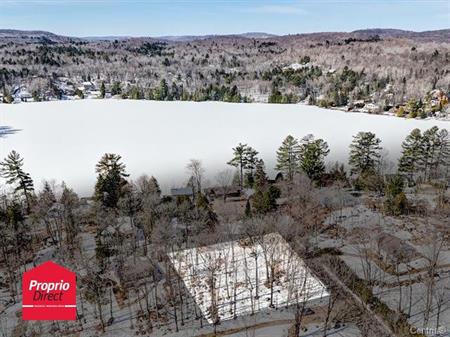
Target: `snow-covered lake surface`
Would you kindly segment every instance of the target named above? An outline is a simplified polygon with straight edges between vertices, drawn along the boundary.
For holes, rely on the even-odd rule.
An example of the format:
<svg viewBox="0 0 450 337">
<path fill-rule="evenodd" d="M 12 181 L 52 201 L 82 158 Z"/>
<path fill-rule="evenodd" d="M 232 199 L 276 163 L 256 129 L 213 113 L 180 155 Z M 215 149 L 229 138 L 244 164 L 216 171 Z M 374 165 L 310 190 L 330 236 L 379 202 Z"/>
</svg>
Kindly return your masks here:
<svg viewBox="0 0 450 337">
<path fill-rule="evenodd" d="M 342 112 L 301 105 L 248 104 L 142 101 L 118 100 L 83 100 L 20 104 L 14 105 L 0 104 L 0 126 L 7 126 L 21 131 L 0 137 L 0 157 L 4 158 L 13 148 L 25 158 L 25 169 L 29 171 L 39 187 L 44 179 L 60 182 L 64 181 L 82 195 L 91 195 L 96 178 L 95 165 L 105 152 L 121 154 L 132 179 L 142 174 L 154 175 L 160 182 L 165 191 L 184 183 L 187 178 L 185 167 L 190 158 L 202 159 L 208 179 L 213 182 L 217 172 L 226 168 L 226 162 L 232 157 L 232 148 L 240 142 L 247 143 L 259 151 L 266 164 L 269 174 L 274 173 L 276 151 L 287 134 L 300 138 L 310 133 L 327 141 L 331 151 L 326 161 L 331 163 L 337 160 L 347 162 L 348 148 L 353 136 L 360 131 L 373 131 L 381 138 L 383 147 L 387 150 L 391 159 L 397 158 L 401 148 L 401 143 L 409 132 L 415 128 L 426 129 L 436 125 L 441 128 L 450 128 L 450 122 L 430 120 L 411 120 L 392 117 Z"/>
</svg>

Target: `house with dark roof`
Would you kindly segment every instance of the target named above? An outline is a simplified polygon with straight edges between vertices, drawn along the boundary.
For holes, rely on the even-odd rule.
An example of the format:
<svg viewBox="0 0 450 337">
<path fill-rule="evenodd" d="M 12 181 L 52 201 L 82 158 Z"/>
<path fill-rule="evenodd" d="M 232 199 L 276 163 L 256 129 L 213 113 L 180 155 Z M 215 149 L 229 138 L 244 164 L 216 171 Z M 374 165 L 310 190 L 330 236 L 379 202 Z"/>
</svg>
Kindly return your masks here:
<svg viewBox="0 0 450 337">
<path fill-rule="evenodd" d="M 187 197 L 192 198 L 194 195 L 193 189 L 190 187 L 186 187 L 182 188 L 172 188 L 171 191 L 171 196 L 176 197 Z"/>
<path fill-rule="evenodd" d="M 409 262 L 416 259 L 420 257 L 420 254 L 410 245 L 406 242 L 397 237 L 387 233 L 382 233 L 378 236 L 377 243 L 379 256 L 383 258 L 384 261 L 388 263 Z"/>
</svg>

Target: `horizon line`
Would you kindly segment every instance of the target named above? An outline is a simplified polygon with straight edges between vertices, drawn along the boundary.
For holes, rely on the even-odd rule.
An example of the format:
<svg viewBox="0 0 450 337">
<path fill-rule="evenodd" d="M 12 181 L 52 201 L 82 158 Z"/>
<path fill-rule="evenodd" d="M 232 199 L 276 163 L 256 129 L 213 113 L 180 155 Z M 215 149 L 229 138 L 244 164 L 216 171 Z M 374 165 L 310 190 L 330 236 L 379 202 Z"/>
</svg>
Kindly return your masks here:
<svg viewBox="0 0 450 337">
<path fill-rule="evenodd" d="M 175 34 L 152 35 L 114 34 L 115 33 L 107 34 L 79 35 L 65 35 L 67 34 L 43 29 L 29 29 L 7 28 L 0 28 L 0 32 L 5 31 L 13 31 L 17 32 L 30 33 L 34 32 L 38 33 L 48 33 L 62 37 L 87 39 L 92 38 L 163 38 L 186 37 L 232 36 L 238 36 L 248 34 L 264 34 L 271 35 L 274 37 L 280 37 L 292 35 L 302 35 L 326 33 L 352 33 L 373 30 L 386 30 L 407 32 L 414 33 L 420 33 L 450 30 L 448 27 L 436 29 L 420 30 L 414 30 L 399 28 L 383 27 L 368 27 L 366 28 L 361 28 L 353 30 L 329 31 L 291 32 L 288 33 L 278 34 L 266 31 L 251 31 L 231 32 L 227 33 L 221 32 L 209 33 Z"/>
</svg>

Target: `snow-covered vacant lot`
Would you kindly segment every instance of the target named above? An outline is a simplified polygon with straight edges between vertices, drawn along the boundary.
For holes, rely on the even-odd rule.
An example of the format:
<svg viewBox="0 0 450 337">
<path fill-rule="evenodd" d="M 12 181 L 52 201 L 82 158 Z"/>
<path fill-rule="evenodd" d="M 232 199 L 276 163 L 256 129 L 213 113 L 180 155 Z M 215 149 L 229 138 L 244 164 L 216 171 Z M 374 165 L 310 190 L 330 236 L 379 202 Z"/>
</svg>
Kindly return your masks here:
<svg viewBox="0 0 450 337">
<path fill-rule="evenodd" d="M 64 181 L 82 195 L 90 195 L 96 178 L 95 165 L 105 152 L 121 154 L 132 179 L 144 173 L 155 176 L 165 190 L 185 182 L 186 178 L 185 165 L 192 158 L 201 159 L 211 181 L 217 172 L 225 167 L 232 154 L 232 148 L 240 142 L 247 143 L 259 151 L 261 158 L 265 160 L 269 173 L 273 173 L 276 151 L 288 133 L 300 138 L 310 133 L 327 141 L 331 151 L 326 161 L 347 161 L 348 148 L 353 136 L 360 131 L 374 131 L 393 160 L 398 156 L 402 140 L 414 128 L 426 129 L 436 125 L 441 128 L 450 128 L 449 122 L 430 120 L 411 120 L 382 116 L 342 112 L 301 105 L 246 104 L 142 101 L 118 100 L 84 100 L 21 104 L 14 105 L 0 104 L 0 126 L 8 126 L 21 131 L 0 138 L 0 157 L 4 158 L 13 148 L 25 158 L 25 169 L 29 171 L 38 185 L 44 179 L 53 179 L 57 182 Z"/>
<path fill-rule="evenodd" d="M 172 253 L 170 257 L 172 264 L 209 323 L 213 324 L 217 319 L 221 321 L 255 313 L 271 307 L 278 308 L 329 297 L 324 284 L 312 274 L 299 257 L 279 233 L 273 233 L 264 236 L 252 242 L 248 241 L 232 241 L 204 247 L 198 247 Z"/>
</svg>

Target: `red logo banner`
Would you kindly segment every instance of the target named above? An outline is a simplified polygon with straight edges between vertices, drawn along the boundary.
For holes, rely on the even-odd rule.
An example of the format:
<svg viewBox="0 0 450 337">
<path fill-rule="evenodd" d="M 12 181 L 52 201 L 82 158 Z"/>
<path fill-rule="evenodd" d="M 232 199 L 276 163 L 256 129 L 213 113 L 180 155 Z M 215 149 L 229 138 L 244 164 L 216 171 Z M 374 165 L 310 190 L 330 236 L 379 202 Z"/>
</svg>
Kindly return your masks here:
<svg viewBox="0 0 450 337">
<path fill-rule="evenodd" d="M 65 268 L 51 261 L 48 261 L 24 273 L 22 281 L 22 316 L 23 320 L 76 320 L 76 274 Z"/>
</svg>

